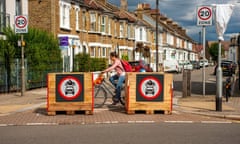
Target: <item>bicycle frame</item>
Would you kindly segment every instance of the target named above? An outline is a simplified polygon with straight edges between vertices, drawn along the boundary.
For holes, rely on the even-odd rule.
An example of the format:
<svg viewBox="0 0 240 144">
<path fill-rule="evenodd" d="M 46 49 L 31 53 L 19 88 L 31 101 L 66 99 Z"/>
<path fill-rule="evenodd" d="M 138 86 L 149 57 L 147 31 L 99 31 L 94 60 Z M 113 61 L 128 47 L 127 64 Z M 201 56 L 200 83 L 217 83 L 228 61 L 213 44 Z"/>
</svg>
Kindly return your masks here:
<svg viewBox="0 0 240 144">
<path fill-rule="evenodd" d="M 115 95 L 114 91 L 115 89 L 114 85 L 111 84 L 109 80 L 106 79 L 108 78 L 103 78 L 101 82 L 96 85 L 95 84 L 94 91 L 94 104 L 95 108 L 98 108 L 103 106 L 109 97 L 108 95 L 110 94 L 114 100 Z M 125 103 L 125 96 L 122 96 L 121 94 L 120 102 L 123 106 Z M 124 90 L 123 88 L 122 90 Z"/>
<path fill-rule="evenodd" d="M 109 92 L 111 95 L 111 96 L 115 96 L 114 95 L 113 91 L 108 88 L 110 88 L 115 90 L 115 87 L 109 82 L 107 82 L 106 78 L 104 78 L 101 84 L 97 85 L 104 88 L 104 90 L 106 90 L 108 96 Z"/>
</svg>

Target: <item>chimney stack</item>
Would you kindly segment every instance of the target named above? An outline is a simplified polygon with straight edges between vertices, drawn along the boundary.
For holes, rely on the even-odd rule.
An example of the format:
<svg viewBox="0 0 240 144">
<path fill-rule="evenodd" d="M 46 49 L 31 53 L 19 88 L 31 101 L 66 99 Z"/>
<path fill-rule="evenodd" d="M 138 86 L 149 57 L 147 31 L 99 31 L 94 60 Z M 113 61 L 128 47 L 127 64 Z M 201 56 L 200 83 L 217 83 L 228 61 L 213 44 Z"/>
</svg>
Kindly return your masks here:
<svg viewBox="0 0 240 144">
<path fill-rule="evenodd" d="M 128 4 L 127 0 L 121 0 L 121 6 L 120 4 L 121 9 L 128 11 Z"/>
</svg>

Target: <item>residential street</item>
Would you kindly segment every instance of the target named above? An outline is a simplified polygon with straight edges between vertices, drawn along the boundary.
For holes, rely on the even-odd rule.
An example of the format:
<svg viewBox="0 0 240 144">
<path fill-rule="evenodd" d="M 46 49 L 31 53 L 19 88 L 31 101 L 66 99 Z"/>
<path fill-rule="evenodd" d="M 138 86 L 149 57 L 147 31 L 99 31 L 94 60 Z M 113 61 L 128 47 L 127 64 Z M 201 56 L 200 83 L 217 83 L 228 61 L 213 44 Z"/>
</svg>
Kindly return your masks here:
<svg viewBox="0 0 240 144">
<path fill-rule="evenodd" d="M 1 136 L 0 141 L 4 144 L 11 144 L 15 143 L 22 144 L 41 144 L 45 143 L 50 144 L 77 144 L 75 143 L 84 144 L 92 144 L 96 143 L 105 144 L 147 144 L 145 143 L 157 144 L 161 143 L 168 144 L 193 144 L 224 144 L 228 143 L 235 144 L 239 144 L 240 140 L 240 130 L 239 132 L 240 126 L 239 124 L 221 124 L 217 123 L 213 124 L 207 123 L 160 123 L 148 124 L 144 123 L 138 124 L 123 124 L 109 124 L 87 125 L 73 125 L 51 126 L 32 126 L 10 127 L 0 127 Z"/>
</svg>

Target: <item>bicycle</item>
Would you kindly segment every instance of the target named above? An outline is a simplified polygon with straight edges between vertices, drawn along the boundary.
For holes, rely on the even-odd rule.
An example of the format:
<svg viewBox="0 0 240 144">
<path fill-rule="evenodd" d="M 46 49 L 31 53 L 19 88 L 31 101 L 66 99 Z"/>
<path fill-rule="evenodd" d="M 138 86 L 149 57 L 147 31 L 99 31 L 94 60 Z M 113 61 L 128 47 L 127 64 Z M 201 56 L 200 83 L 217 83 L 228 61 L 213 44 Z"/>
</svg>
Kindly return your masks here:
<svg viewBox="0 0 240 144">
<path fill-rule="evenodd" d="M 114 90 L 115 92 L 115 87 L 111 84 L 109 80 L 102 75 L 99 75 L 97 79 L 94 82 L 94 106 L 95 108 L 99 108 L 103 107 L 103 106 L 106 102 L 108 98 L 108 94 L 110 94 L 112 96 L 112 100 L 116 99 L 115 98 L 115 95 Z M 124 107 L 125 103 L 125 96 L 123 95 L 125 90 L 125 84 L 123 84 L 121 92 L 120 102 Z"/>
</svg>

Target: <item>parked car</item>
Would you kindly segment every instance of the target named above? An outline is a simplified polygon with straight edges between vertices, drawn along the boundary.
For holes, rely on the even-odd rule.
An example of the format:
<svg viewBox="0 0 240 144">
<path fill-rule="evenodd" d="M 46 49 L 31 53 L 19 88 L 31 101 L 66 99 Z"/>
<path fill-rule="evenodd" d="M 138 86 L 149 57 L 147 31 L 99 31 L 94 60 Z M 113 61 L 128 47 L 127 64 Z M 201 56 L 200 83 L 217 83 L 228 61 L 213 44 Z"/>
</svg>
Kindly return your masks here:
<svg viewBox="0 0 240 144">
<path fill-rule="evenodd" d="M 133 72 L 153 72 L 153 70 L 150 66 L 150 65 L 146 63 L 147 62 L 143 60 L 140 60 L 136 61 L 129 61 L 129 63 L 132 67 Z"/>
<path fill-rule="evenodd" d="M 204 60 L 202 59 L 198 62 L 200 62 L 200 67 L 203 67 L 203 65 L 206 67 L 210 66 L 209 65 L 208 60 L 206 59 Z"/>
<path fill-rule="evenodd" d="M 164 60 L 163 67 L 164 65 L 164 72 L 172 72 L 181 73 L 182 71 L 182 69 L 179 64 L 177 60 Z"/>
<path fill-rule="evenodd" d="M 179 62 L 180 67 L 184 70 L 184 69 L 187 70 L 193 70 L 193 65 L 189 62 L 191 61 L 181 61 L 183 62 Z"/>
<path fill-rule="evenodd" d="M 236 73 L 235 72 L 237 65 L 236 63 L 228 60 L 222 60 L 221 62 L 221 66 L 223 74 L 224 75 L 233 76 L 231 75 Z M 216 71 L 217 71 L 218 64 L 217 64 L 214 69 L 214 75 L 216 75 Z"/>
<path fill-rule="evenodd" d="M 190 61 L 193 66 L 193 69 L 200 69 L 200 65 L 199 61 Z"/>
</svg>

